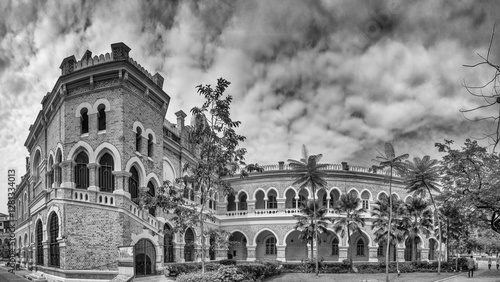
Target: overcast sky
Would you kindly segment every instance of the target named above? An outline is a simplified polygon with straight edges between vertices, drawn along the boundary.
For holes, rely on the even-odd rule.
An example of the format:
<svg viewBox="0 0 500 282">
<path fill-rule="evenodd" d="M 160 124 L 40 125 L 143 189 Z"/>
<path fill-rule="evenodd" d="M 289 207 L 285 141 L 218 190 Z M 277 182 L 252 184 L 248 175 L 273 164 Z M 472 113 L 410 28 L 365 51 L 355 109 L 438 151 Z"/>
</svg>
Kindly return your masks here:
<svg viewBox="0 0 500 282">
<path fill-rule="evenodd" d="M 447 138 L 461 143 L 469 136 L 479 136 L 493 125 L 472 123 L 464 119 L 459 110 L 480 105 L 482 101 L 468 95 L 461 83 L 482 83 L 492 78 L 493 70 L 486 67 L 469 69 L 462 66 L 481 61 L 476 53 L 486 54 L 493 26 L 500 16 L 500 5 L 494 1 L 271 1 L 0 1 L 0 212 L 6 213 L 7 183 L 7 167 L 17 167 L 20 175 L 25 173 L 25 157 L 28 153 L 23 144 L 41 106 L 41 99 L 52 88 L 60 74 L 59 66 L 64 57 L 74 55 L 78 60 L 88 48 L 95 55 L 110 52 L 110 44 L 124 41 L 131 49 L 130 55 L 151 73 L 160 72 L 165 78 L 164 90 L 172 97 L 166 118 L 175 123 L 175 111 L 182 110 L 187 113 L 202 101 L 197 95 L 195 85 L 213 83 L 221 76 L 232 83 L 227 92 L 234 96 L 232 111 L 233 119 L 242 121 L 239 133 L 246 135 L 247 161 L 251 163 L 268 164 L 300 157 L 301 144 L 306 144 L 312 154 L 323 153 L 325 162 L 338 163 L 346 161 L 352 164 L 371 166 L 372 160 L 387 141 L 393 142 L 397 154 L 409 153 L 411 157 L 427 155 L 440 158 L 433 144 Z M 493 42 L 491 58 L 497 62 L 500 47 L 500 34 Z M 492 114 L 487 110 L 473 112 L 469 117 L 475 118 Z"/>
</svg>

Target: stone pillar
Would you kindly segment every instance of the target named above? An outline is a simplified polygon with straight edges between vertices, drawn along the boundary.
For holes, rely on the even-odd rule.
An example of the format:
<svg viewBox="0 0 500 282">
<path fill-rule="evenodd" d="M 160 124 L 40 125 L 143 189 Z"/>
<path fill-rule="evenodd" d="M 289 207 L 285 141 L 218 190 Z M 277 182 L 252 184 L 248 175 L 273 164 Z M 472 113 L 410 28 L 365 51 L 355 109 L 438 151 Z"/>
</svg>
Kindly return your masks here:
<svg viewBox="0 0 500 282">
<path fill-rule="evenodd" d="M 220 260 L 227 259 L 227 257 L 228 249 L 217 248 L 215 251 L 216 252 L 215 257 L 216 260 Z"/>
<path fill-rule="evenodd" d="M 249 214 L 254 212 L 255 210 L 255 200 L 248 200 L 247 203 L 247 209 Z"/>
<path fill-rule="evenodd" d="M 339 246 L 339 261 L 341 262 L 346 259 L 348 258 L 348 247 L 346 246 Z"/>
<path fill-rule="evenodd" d="M 68 188 L 74 188 L 77 186 L 76 185 L 73 178 L 75 162 L 72 160 L 68 160 L 61 162 L 62 170 L 62 180 L 61 187 Z"/>
<path fill-rule="evenodd" d="M 378 262 L 378 257 L 377 253 L 378 247 L 370 247 L 372 246 L 368 247 L 369 249 L 369 260 L 367 261 L 372 262 Z"/>
<path fill-rule="evenodd" d="M 49 251 L 48 241 L 46 240 L 42 242 L 43 248 L 43 266 L 45 266 L 47 267 L 49 263 L 49 256 L 48 249 Z"/>
<path fill-rule="evenodd" d="M 277 208 L 279 213 L 284 213 L 285 211 L 286 198 L 280 199 L 281 198 L 277 199 Z"/>
<path fill-rule="evenodd" d="M 87 164 L 87 166 L 89 170 L 89 185 L 88 190 L 95 191 L 99 191 L 98 183 L 98 168 L 100 167 L 98 164 L 94 163 L 90 164 Z"/>
<path fill-rule="evenodd" d="M 429 248 L 422 248 L 420 249 L 421 253 L 421 257 L 420 257 L 422 261 L 428 261 L 429 259 Z M 437 258 L 437 252 L 436 254 L 436 260 Z"/>
<path fill-rule="evenodd" d="M 185 244 L 183 243 L 179 243 L 177 244 L 176 244 L 174 248 L 175 248 L 176 257 L 177 259 L 178 257 L 177 262 L 185 262 L 184 252 L 184 248 Z"/>
<path fill-rule="evenodd" d="M 276 246 L 277 250 L 277 256 L 276 260 L 284 262 L 286 261 L 286 254 L 285 249 L 286 251 L 286 246 L 284 245 L 278 245 Z"/>
<path fill-rule="evenodd" d="M 58 237 L 57 240 L 59 243 L 60 262 L 60 267 L 61 269 L 65 269 L 66 267 L 66 239 L 64 238 Z"/>
<path fill-rule="evenodd" d="M 247 261 L 255 261 L 256 259 L 256 246 L 254 245 L 247 245 Z"/>
<path fill-rule="evenodd" d="M 127 196 L 126 197 L 131 200 L 131 196 L 129 192 L 128 184 L 128 180 L 131 175 L 131 173 L 130 172 L 122 171 L 114 171 L 112 172 L 115 177 L 115 189 L 113 193 L 114 194 Z"/>
<path fill-rule="evenodd" d="M 405 255 L 405 248 L 403 247 L 397 247 L 397 260 L 400 262 L 405 262 L 404 253 Z"/>
</svg>

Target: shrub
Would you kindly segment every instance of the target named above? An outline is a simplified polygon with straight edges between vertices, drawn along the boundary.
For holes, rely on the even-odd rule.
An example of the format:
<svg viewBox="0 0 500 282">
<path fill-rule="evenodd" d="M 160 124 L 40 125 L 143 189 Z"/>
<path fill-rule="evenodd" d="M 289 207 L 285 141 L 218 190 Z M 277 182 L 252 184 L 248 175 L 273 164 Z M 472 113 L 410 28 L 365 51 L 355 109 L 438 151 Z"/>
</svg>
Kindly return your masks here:
<svg viewBox="0 0 500 282">
<path fill-rule="evenodd" d="M 276 275 L 281 274 L 282 270 L 281 262 L 258 262 L 254 263 L 239 264 L 235 266 L 241 271 L 244 276 L 246 280 L 259 280 Z"/>
<path fill-rule="evenodd" d="M 218 278 L 218 273 L 214 271 L 209 271 L 211 272 L 206 272 L 203 274 L 199 272 L 182 274 L 177 277 L 176 282 L 206 282 L 219 281 Z"/>
<path fill-rule="evenodd" d="M 191 273 L 183 274 L 179 275 L 176 281 L 179 282 L 241 282 L 246 278 L 239 269 L 233 266 L 227 266 L 221 265 L 217 271 L 208 271 L 203 274 L 200 272 Z"/>
<path fill-rule="evenodd" d="M 236 265 L 236 260 L 232 259 L 223 259 L 225 260 L 221 260 L 218 262 L 222 265 Z"/>
</svg>

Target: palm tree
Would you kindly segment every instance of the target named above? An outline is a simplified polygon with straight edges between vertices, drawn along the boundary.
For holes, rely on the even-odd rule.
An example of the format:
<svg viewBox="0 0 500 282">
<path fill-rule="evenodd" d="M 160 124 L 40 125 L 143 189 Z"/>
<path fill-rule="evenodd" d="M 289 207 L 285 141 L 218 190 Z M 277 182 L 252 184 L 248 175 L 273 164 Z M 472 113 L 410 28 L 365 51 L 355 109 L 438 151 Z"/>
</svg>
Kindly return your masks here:
<svg viewBox="0 0 500 282">
<path fill-rule="evenodd" d="M 341 218 L 337 219 L 333 226 L 335 232 L 338 234 L 340 233 L 340 237 L 344 238 L 347 232 L 348 243 L 350 249 L 351 245 L 351 234 L 358 232 L 360 232 L 361 228 L 365 226 L 364 218 L 360 215 L 366 211 L 362 208 L 359 208 L 361 200 L 353 193 L 347 193 L 341 195 L 338 205 L 335 209 L 341 214 L 346 214 L 346 216 Z M 350 253 L 352 252 L 348 252 L 349 254 L 350 269 L 352 269 L 352 259 Z"/>
<path fill-rule="evenodd" d="M 417 251 L 415 245 L 420 243 L 420 239 L 419 235 L 422 234 L 426 236 L 426 237 L 430 235 L 432 228 L 432 212 L 429 207 L 429 203 L 422 198 L 418 197 L 419 198 L 410 198 L 405 205 L 406 207 L 407 216 L 403 218 L 402 226 L 405 231 L 404 233 L 404 237 L 411 240 L 412 244 L 414 244 L 412 247 L 412 259 L 415 259 Z"/>
<path fill-rule="evenodd" d="M 376 229 L 375 234 L 375 241 L 380 244 L 392 245 L 396 246 L 404 240 L 403 218 L 406 213 L 404 202 L 393 196 L 395 198 L 390 201 L 389 197 L 384 197 L 376 201 L 371 214 L 375 219 L 372 224 L 372 230 Z M 389 226 L 389 216 L 392 211 L 392 218 L 393 224 Z M 396 268 L 399 273 L 399 264 L 396 258 Z M 392 203 L 392 210 L 389 210 L 391 201 Z M 387 238 L 390 238 L 389 244 L 387 244 Z M 395 252 L 398 252 L 395 247 Z"/>
<path fill-rule="evenodd" d="M 432 159 L 428 156 L 424 156 L 422 159 L 415 157 L 412 162 L 407 160 L 405 163 L 405 167 L 406 171 L 404 179 L 406 186 L 405 188 L 408 193 L 412 193 L 417 196 L 425 197 L 428 192 L 432 203 L 434 207 L 434 211 L 437 215 L 439 211 L 433 197 L 433 192 L 441 193 L 439 181 L 443 178 L 441 177 L 442 168 L 437 160 Z M 438 260 L 438 275 L 440 274 L 441 262 L 441 243 L 439 243 Z M 439 238 L 443 238 L 440 221 L 440 217 L 436 216 L 439 229 Z"/>
<path fill-rule="evenodd" d="M 404 167 L 403 160 L 407 159 L 409 156 L 408 154 L 404 154 L 396 157 L 394 149 L 391 143 L 385 143 L 385 155 L 379 152 L 380 155 L 375 157 L 377 158 L 374 161 L 380 162 L 378 168 L 389 168 L 389 195 L 392 195 L 392 188 L 393 168 L 400 172 Z M 390 246 L 391 245 L 387 244 L 386 253 L 386 282 L 389 282 L 389 254 Z M 390 230 L 392 218 L 392 197 L 389 197 L 389 206 L 388 225 Z M 386 240 L 390 242 L 389 233 L 387 233 L 387 238 Z"/>
<path fill-rule="evenodd" d="M 313 245 L 313 240 L 315 240 L 315 229 L 321 233 L 326 233 L 328 225 L 333 219 L 326 217 L 328 211 L 326 207 L 319 205 L 318 201 L 314 202 L 311 200 L 306 203 L 300 207 L 302 215 L 294 215 L 294 217 L 297 221 L 294 228 L 300 231 L 301 233 L 299 238 L 306 242 L 310 242 L 312 247 Z M 313 256 L 313 248 L 311 249 L 311 259 Z M 316 225 L 314 222 L 314 218 L 316 218 Z"/>
<path fill-rule="evenodd" d="M 309 155 L 307 147 L 304 144 L 302 147 L 302 157 L 300 161 L 289 159 L 288 160 L 290 166 L 297 171 L 295 174 L 296 178 L 292 185 L 300 185 L 300 189 L 304 189 L 309 186 L 311 187 L 313 196 L 313 202 L 316 202 L 315 195 L 316 197 L 316 188 L 323 188 L 328 184 L 325 180 L 326 173 L 320 170 L 328 165 L 326 164 L 318 164 L 322 157 L 322 154 L 314 155 Z M 316 248 L 316 275 L 319 275 L 318 248 Z M 314 210 L 313 213 L 313 222 L 316 223 L 316 207 L 317 206 L 313 205 Z M 318 236 L 316 228 L 316 224 L 314 224 L 314 235 L 317 243 L 318 241 Z"/>
</svg>

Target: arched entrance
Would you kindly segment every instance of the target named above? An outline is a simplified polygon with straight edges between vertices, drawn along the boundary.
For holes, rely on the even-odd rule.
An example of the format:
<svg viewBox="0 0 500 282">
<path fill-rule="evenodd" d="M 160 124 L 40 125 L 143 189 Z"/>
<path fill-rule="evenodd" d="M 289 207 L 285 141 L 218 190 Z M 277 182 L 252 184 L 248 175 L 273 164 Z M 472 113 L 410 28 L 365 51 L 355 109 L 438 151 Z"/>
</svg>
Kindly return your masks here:
<svg viewBox="0 0 500 282">
<path fill-rule="evenodd" d="M 356 232 L 355 233 L 351 235 L 350 245 L 348 249 L 348 253 L 354 262 L 355 261 L 368 261 L 369 259 L 369 246 L 368 248 L 369 240 L 364 233 Z M 356 191 L 352 191 L 351 193 L 355 192 Z"/>
<path fill-rule="evenodd" d="M 405 261 L 413 261 L 420 260 L 420 255 L 421 253 L 419 249 L 419 246 L 421 242 L 420 237 L 416 236 L 418 237 L 412 238 L 414 239 L 410 238 L 406 239 L 405 244 Z"/>
<path fill-rule="evenodd" d="M 339 259 L 339 248 L 340 240 L 338 236 L 333 232 L 329 230 L 325 233 L 323 233 L 319 234 L 319 256 L 320 258 L 324 258 L 325 261 L 338 261 Z"/>
<path fill-rule="evenodd" d="M 135 271 L 135 275 L 138 276 L 155 275 L 156 253 L 155 248 L 153 244 L 150 240 L 146 239 L 141 239 L 135 244 L 134 249 L 134 253 L 135 257 L 134 259 Z"/>
<path fill-rule="evenodd" d="M 173 239 L 173 235 L 172 230 L 168 224 L 165 224 L 165 229 L 164 227 L 165 232 L 164 237 L 164 261 L 165 263 L 174 262 L 174 252 Z"/>
<path fill-rule="evenodd" d="M 288 235 L 286 239 L 286 244 L 285 253 L 286 261 L 297 261 L 306 260 L 308 257 L 307 250 L 308 252 L 307 243 L 308 242 L 306 242 L 300 238 L 299 239 L 301 232 L 299 231 L 295 230 L 288 234 Z"/>
<path fill-rule="evenodd" d="M 229 242 L 228 259 L 245 260 L 247 260 L 247 240 L 245 236 L 240 232 L 236 230 L 229 238 Z"/>
<path fill-rule="evenodd" d="M 194 261 L 195 237 L 193 230 L 190 228 L 188 228 L 185 233 L 184 240 L 185 240 L 184 253 L 184 258 L 186 262 L 190 261 Z"/>
<path fill-rule="evenodd" d="M 436 250 L 438 246 L 437 241 L 435 239 L 431 238 L 430 240 L 429 238 L 429 248 L 428 259 L 431 260 L 435 260 L 437 259 Z"/>
<path fill-rule="evenodd" d="M 257 236 L 256 241 L 257 245 L 256 246 L 256 259 L 265 261 L 270 260 L 276 260 L 277 256 L 277 239 L 273 233 L 268 230 L 264 230 Z"/>
</svg>

